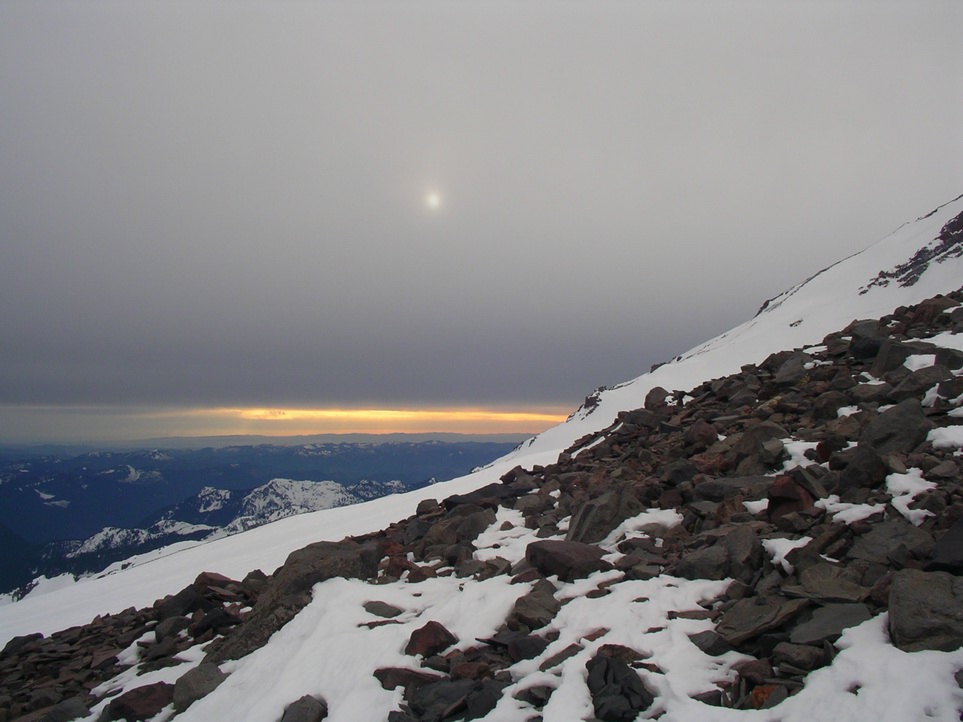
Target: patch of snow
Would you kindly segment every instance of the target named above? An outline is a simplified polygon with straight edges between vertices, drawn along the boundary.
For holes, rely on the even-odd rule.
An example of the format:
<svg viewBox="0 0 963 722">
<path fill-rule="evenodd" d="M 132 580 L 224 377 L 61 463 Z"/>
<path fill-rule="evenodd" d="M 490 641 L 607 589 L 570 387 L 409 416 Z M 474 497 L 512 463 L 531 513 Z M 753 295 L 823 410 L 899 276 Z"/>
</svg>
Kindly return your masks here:
<svg viewBox="0 0 963 722">
<path fill-rule="evenodd" d="M 885 510 L 885 504 L 854 504 L 841 502 L 838 495 L 830 495 L 824 499 L 816 500 L 815 506 L 823 509 L 828 513 L 833 514 L 833 522 L 850 524 L 856 521 L 868 518 L 874 514 L 881 513 Z"/>
<path fill-rule="evenodd" d="M 930 430 L 927 439 L 935 448 L 942 449 L 946 449 L 963 447 L 963 425 L 957 425 Z"/>
<path fill-rule="evenodd" d="M 959 334 L 947 331 L 921 340 L 931 343 L 939 347 L 963 351 L 963 334 Z M 954 310 L 959 307 L 954 307 Z"/>
<path fill-rule="evenodd" d="M 751 501 L 743 501 L 744 506 L 748 512 L 754 515 L 758 514 L 768 509 L 769 501 L 768 499 L 761 499 L 763 500 Z"/>
<path fill-rule="evenodd" d="M 802 537 L 798 539 L 775 538 L 762 540 L 762 544 L 764 548 L 770 555 L 774 565 L 779 565 L 788 573 L 793 573 L 794 567 L 784 558 L 791 550 L 805 546 L 812 540 L 810 537 Z"/>
<path fill-rule="evenodd" d="M 895 473 L 889 475 L 886 479 L 886 489 L 892 496 L 891 504 L 909 521 L 918 527 L 929 516 L 933 513 L 927 510 L 911 509 L 909 504 L 921 493 L 936 488 L 937 484 L 924 480 L 922 469 L 912 468 L 903 474 Z"/>
<path fill-rule="evenodd" d="M 932 366 L 936 363 L 936 358 L 935 354 L 915 354 L 907 357 L 903 365 L 911 371 L 915 371 Z"/>
</svg>

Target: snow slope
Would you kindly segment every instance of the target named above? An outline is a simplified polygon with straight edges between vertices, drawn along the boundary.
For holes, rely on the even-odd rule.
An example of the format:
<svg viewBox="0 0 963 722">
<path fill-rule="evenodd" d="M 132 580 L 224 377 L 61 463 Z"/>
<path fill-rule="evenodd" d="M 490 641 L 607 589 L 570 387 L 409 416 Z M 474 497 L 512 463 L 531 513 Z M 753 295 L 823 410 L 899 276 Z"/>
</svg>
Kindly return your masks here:
<svg viewBox="0 0 963 722">
<path fill-rule="evenodd" d="M 729 374 L 776 351 L 813 344 L 857 318 L 875 317 L 963 285 L 963 257 L 938 238 L 945 225 L 963 212 L 963 196 L 802 283 L 769 302 L 755 318 L 643 376 L 600 394 L 596 405 L 578 410 L 568 421 L 544 433 L 484 469 L 464 477 L 409 493 L 299 516 L 210 543 L 183 543 L 134 559 L 96 578 L 45 585 L 19 602 L 0 607 L 0 645 L 13 636 L 37 631 L 48 632 L 88 621 L 97 614 L 146 605 L 189 584 L 201 570 L 216 571 L 238 579 L 255 567 L 272 572 L 291 551 L 311 542 L 374 531 L 413 513 L 420 500 L 469 491 L 494 481 L 512 467 L 551 463 L 578 439 L 610 426 L 619 411 L 638 408 L 652 387 L 687 390 L 708 379 Z M 314 601 L 264 648 L 224 668 L 233 673 L 222 687 L 177 718 L 185 720 L 230 719 L 256 721 L 277 719 L 284 704 L 305 693 L 321 693 L 329 700 L 332 720 L 383 720 L 400 698 L 400 691 L 383 691 L 370 675 L 371 665 L 401 664 L 398 642 L 428 618 L 440 620 L 464 641 L 491 634 L 528 585 L 508 585 L 504 578 L 481 582 L 444 577 L 418 584 L 417 595 L 403 585 L 366 586 L 362 582 L 334 579 L 317 586 Z M 963 652 L 904 654 L 887 643 L 882 617 L 847 631 L 839 645 L 842 651 L 832 666 L 813 674 L 805 690 L 778 708 L 779 720 L 856 720 L 955 719 L 961 699 L 952 674 L 963 665 Z M 770 720 L 774 713 L 711 709 L 688 698 L 728 670 L 734 659 L 709 660 L 692 657 L 691 646 L 675 644 L 681 636 L 701 629 L 699 620 L 665 620 L 666 611 L 687 609 L 718 592 L 719 583 L 660 578 L 620 585 L 627 597 L 614 600 L 605 624 L 627 638 L 661 620 L 665 636 L 647 639 L 668 669 L 663 695 L 667 720 Z M 590 645 L 561 671 L 562 685 L 544 712 L 546 720 L 580 719 L 590 712 L 583 685 L 564 685 L 568 677 L 584 676 L 585 657 L 594 649 Z M 354 634 L 364 616 L 361 603 L 373 595 L 409 610 L 409 616 L 372 634 Z M 598 621 L 581 615 L 579 582 L 561 588 L 559 595 L 577 598 L 564 608 L 562 644 L 589 631 Z M 529 531 L 516 527 L 486 541 L 502 556 L 523 554 Z M 916 281 L 905 285 L 884 275 L 919 257 L 921 248 L 941 254 L 915 266 Z M 518 720 L 521 712 L 507 695 L 487 720 Z M 197 661 L 153 674 L 175 678 Z M 535 670 L 517 685 L 528 686 L 545 682 Z M 145 674 L 133 686 L 157 680 Z M 486 539 L 479 539 L 479 554 L 485 554 Z"/>
<path fill-rule="evenodd" d="M 903 286 L 895 282 L 866 289 L 881 272 L 888 272 L 913 258 L 920 249 L 940 245 L 936 239 L 945 225 L 963 212 L 962 195 L 916 221 L 908 223 L 874 245 L 830 267 L 768 302 L 756 317 L 640 377 L 599 394 L 597 406 L 579 409 L 566 422 L 546 431 L 494 463 L 472 474 L 410 493 L 386 497 L 355 506 L 330 509 L 279 521 L 235 536 L 206 543 L 186 542 L 149 553 L 108 569 L 104 574 L 69 584 L 41 585 L 56 590 L 46 594 L 32 593 L 19 602 L 0 607 L 0 644 L 17 635 L 40 631 L 46 633 L 88 621 L 96 615 L 151 604 L 155 599 L 187 586 L 201 570 L 216 571 L 238 579 L 255 567 L 270 573 L 283 562 L 288 553 L 316 540 L 334 540 L 379 529 L 413 513 L 419 501 L 469 491 L 495 481 L 512 467 L 551 463 L 579 438 L 608 427 L 620 411 L 641 407 L 647 392 L 658 385 L 670 390 L 688 390 L 709 379 L 733 373 L 746 363 L 757 362 L 776 351 L 819 343 L 826 334 L 841 328 L 854 319 L 879 317 L 902 305 L 913 304 L 938 293 L 954 290 L 963 284 L 963 255 L 930 262 L 914 285 Z"/>
</svg>

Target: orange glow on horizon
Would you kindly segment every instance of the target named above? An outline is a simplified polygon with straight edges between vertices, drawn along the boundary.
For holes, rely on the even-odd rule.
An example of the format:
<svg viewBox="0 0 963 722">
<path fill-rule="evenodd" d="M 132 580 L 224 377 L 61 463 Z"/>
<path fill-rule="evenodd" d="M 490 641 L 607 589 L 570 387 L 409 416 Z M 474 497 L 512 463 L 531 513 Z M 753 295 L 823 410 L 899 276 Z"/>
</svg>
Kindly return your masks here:
<svg viewBox="0 0 963 722">
<path fill-rule="evenodd" d="M 569 414 L 557 408 L 529 410 L 506 410 L 474 408 L 388 409 L 248 407 L 230 408 L 193 409 L 187 413 L 197 421 L 202 420 L 217 428 L 219 433 L 254 433 L 266 435 L 314 434 L 319 433 L 410 433 L 443 432 L 478 434 L 491 433 L 538 433 L 565 420 Z"/>
</svg>

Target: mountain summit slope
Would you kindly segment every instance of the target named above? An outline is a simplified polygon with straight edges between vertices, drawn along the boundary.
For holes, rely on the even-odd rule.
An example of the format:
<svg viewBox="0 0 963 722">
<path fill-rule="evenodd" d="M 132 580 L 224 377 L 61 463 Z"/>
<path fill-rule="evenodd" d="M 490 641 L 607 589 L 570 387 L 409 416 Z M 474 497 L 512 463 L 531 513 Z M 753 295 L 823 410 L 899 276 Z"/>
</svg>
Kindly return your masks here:
<svg viewBox="0 0 963 722">
<path fill-rule="evenodd" d="M 607 426 L 621 410 L 639 408 L 652 387 L 686 390 L 709 378 L 737 372 L 743 364 L 758 361 L 777 351 L 818 343 L 824 336 L 859 318 L 878 318 L 900 306 L 914 304 L 932 296 L 958 288 L 963 278 L 963 237 L 960 233 L 963 195 L 906 224 L 868 248 L 830 266 L 764 304 L 755 317 L 642 376 L 596 395 L 565 423 L 544 432 L 513 453 L 521 459 L 529 453 L 568 448 L 577 438 Z M 888 281 L 889 274 L 899 274 L 905 267 L 914 269 L 912 275 Z M 931 256 L 931 250 L 941 247 L 942 253 Z"/>
<path fill-rule="evenodd" d="M 959 485 L 963 380 L 962 269 L 954 240 L 963 204 L 959 199 L 769 302 L 756 318 L 643 377 L 601 394 L 567 421 L 482 471 L 420 492 L 290 519 L 210 544 L 182 545 L 131 560 L 127 568 L 0 608 L 0 642 L 22 633 L 48 632 L 180 592 L 148 610 L 120 613 L 50 639 L 62 658 L 81 640 L 97 638 L 99 685 L 82 702 L 110 718 L 137 695 L 160 695 L 157 721 L 171 718 L 169 684 L 206 675 L 213 685 L 177 707 L 183 720 L 229 719 L 278 722 L 289 704 L 327 706 L 330 720 L 602 720 L 867 719 L 958 719 L 963 699 L 952 675 L 963 666 L 963 590 L 958 583 L 963 493 Z M 3 669 L 35 668 L 33 683 L 46 690 L 42 675 L 71 676 L 52 666 L 44 640 L 15 638 L 0 657 Z M 122 628 L 113 642 L 103 641 L 110 625 Z"/>
</svg>

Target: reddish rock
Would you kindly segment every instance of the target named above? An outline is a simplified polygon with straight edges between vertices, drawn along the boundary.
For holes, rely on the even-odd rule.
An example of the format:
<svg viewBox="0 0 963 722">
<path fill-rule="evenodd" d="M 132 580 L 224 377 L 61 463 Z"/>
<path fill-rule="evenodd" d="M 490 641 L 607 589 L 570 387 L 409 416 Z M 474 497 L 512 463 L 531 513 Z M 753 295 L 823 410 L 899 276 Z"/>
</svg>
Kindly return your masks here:
<svg viewBox="0 0 963 722">
<path fill-rule="evenodd" d="M 426 684 L 443 680 L 443 676 L 405 668 L 388 667 L 375 670 L 374 675 L 379 681 L 384 689 L 389 690 L 401 687 L 408 689 L 416 688 Z"/>
<path fill-rule="evenodd" d="M 154 684 L 136 688 L 121 695 L 112 701 L 108 706 L 102 719 L 109 720 L 125 720 L 129 722 L 137 722 L 150 719 L 158 714 L 163 708 L 172 703 L 174 686 L 163 682 L 159 682 Z"/>
<path fill-rule="evenodd" d="M 596 546 L 573 541 L 551 540 L 543 540 L 529 544 L 526 550 L 526 560 L 546 576 L 557 575 L 562 581 L 568 581 L 589 576 L 593 572 L 611 569 L 611 565 L 601 558 L 607 552 Z"/>
<path fill-rule="evenodd" d="M 698 419 L 686 430 L 683 437 L 686 445 L 696 450 L 706 449 L 716 442 L 718 438 L 718 433 L 716 429 L 713 425 L 702 419 Z"/>
<path fill-rule="evenodd" d="M 405 653 L 412 656 L 419 655 L 428 657 L 441 652 L 457 642 L 457 638 L 441 624 L 435 621 L 429 621 L 428 623 L 413 632 L 405 649 Z"/>
<path fill-rule="evenodd" d="M 219 573 L 204 571 L 199 574 L 193 583 L 195 587 L 202 591 L 208 587 L 217 587 L 221 588 L 225 587 L 229 584 L 237 584 L 237 582 Z"/>
<path fill-rule="evenodd" d="M 809 492 L 789 476 L 783 476 L 776 479 L 771 486 L 768 493 L 769 505 L 767 511 L 767 515 L 770 522 L 774 522 L 781 517 L 793 512 L 799 512 L 813 507 L 815 501 Z"/>
</svg>

